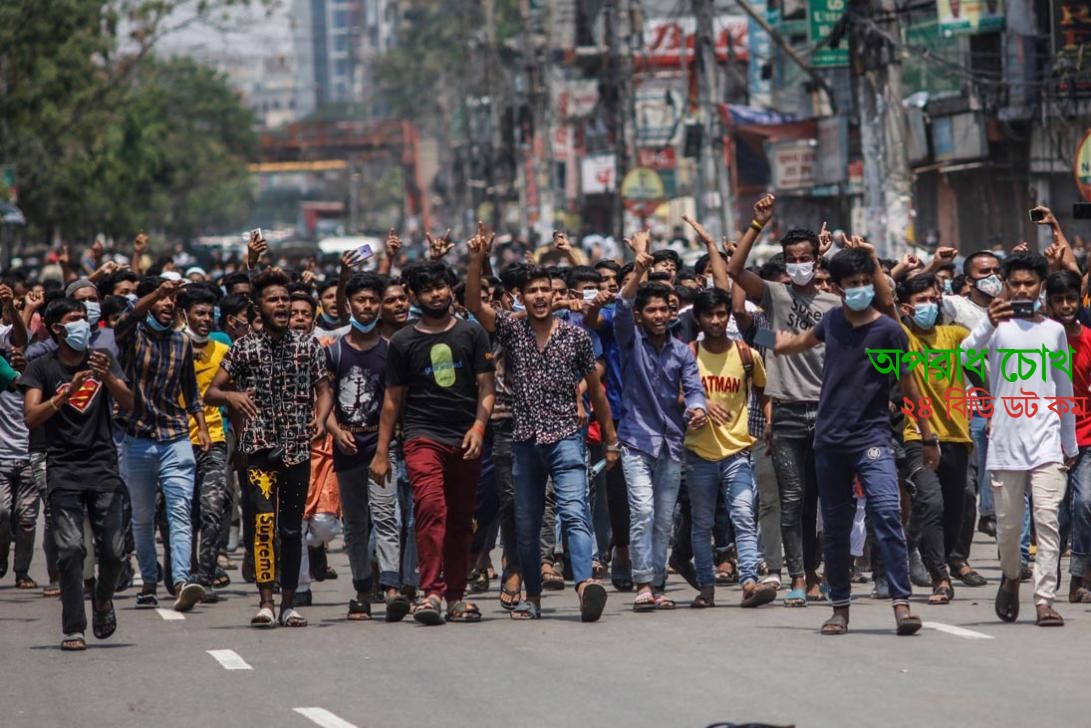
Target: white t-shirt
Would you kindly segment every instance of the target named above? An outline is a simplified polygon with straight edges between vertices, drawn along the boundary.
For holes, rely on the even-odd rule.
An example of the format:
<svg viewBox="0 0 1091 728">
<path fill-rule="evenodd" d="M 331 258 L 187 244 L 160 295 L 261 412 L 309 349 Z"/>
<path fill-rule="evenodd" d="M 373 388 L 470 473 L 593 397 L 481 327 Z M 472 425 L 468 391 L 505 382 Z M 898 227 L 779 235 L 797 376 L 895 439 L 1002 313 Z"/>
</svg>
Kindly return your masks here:
<svg viewBox="0 0 1091 728">
<path fill-rule="evenodd" d="M 1027 471 L 1049 463 L 1063 463 L 1065 457 L 1075 456 L 1078 451 L 1075 432 L 1075 416 L 1071 411 L 1061 416 L 1050 410 L 1046 397 L 1073 397 L 1073 384 L 1067 374 L 1057 367 L 1047 365 L 1046 381 L 1042 381 L 1040 357 L 1034 357 L 1036 368 L 1034 374 L 1024 381 L 1015 375 L 1015 381 L 1009 381 L 1004 377 L 1002 349 L 1035 350 L 1044 346 L 1051 352 L 1069 350 L 1063 325 L 1049 319 L 1039 321 L 1011 319 L 994 328 L 986 316 L 963 343 L 963 348 L 988 349 L 988 359 L 990 392 L 994 398 L 986 466 L 990 470 Z M 1026 410 L 1033 405 L 1038 405 L 1034 416 L 1011 417 L 1001 397 L 1023 397 L 1023 392 L 1036 394 L 1040 399 L 1020 402 Z M 1018 355 L 1008 357 L 1007 368 L 1009 375 L 1018 372 Z"/>
</svg>

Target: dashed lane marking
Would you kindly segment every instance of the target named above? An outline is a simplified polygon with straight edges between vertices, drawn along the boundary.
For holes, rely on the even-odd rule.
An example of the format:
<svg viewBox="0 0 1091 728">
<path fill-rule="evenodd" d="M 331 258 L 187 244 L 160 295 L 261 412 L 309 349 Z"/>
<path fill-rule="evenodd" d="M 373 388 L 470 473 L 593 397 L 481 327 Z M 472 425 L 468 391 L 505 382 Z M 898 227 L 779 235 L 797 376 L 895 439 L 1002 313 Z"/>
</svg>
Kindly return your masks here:
<svg viewBox="0 0 1091 728">
<path fill-rule="evenodd" d="M 235 651 L 227 649 L 221 650 L 207 650 L 206 652 L 219 662 L 224 669 L 229 670 L 252 670 L 253 668 L 240 657 Z"/>
<path fill-rule="evenodd" d="M 156 608 L 156 612 L 166 621 L 173 621 L 184 620 L 185 616 L 181 613 L 167 608 Z"/>
<path fill-rule="evenodd" d="M 936 622 L 927 622 L 923 622 L 923 627 L 931 629 L 965 639 L 992 640 L 995 636 L 960 627 Z"/>
<path fill-rule="evenodd" d="M 342 719 L 325 709 L 318 707 L 298 707 L 293 710 L 323 728 L 357 728 L 357 726 Z"/>
</svg>

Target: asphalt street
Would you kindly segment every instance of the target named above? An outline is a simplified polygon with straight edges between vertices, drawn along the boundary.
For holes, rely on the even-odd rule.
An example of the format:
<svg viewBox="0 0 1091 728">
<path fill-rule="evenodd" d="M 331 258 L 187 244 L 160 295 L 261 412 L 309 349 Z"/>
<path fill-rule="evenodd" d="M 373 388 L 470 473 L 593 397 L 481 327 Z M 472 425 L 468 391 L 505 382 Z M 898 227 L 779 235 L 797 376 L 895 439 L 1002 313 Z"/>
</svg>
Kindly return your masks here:
<svg viewBox="0 0 1091 728">
<path fill-rule="evenodd" d="M 634 614 L 630 595 L 613 592 L 601 623 L 582 624 L 572 590 L 547 594 L 540 622 L 514 623 L 497 603 L 497 585 L 476 600 L 484 613 L 483 623 L 423 627 L 411 621 L 350 623 L 343 619 L 351 588 L 347 560 L 339 548 L 330 557 L 341 578 L 314 584 L 315 605 L 301 610 L 311 621 L 309 628 L 260 631 L 248 627 L 257 595 L 235 572 L 220 604 L 202 605 L 186 615 L 134 609 L 135 588 L 117 597 L 119 631 L 103 643 L 89 635 L 85 653 L 60 652 L 60 602 L 13 588 L 10 573 L 0 586 L 0 724 L 6 728 L 94 726 L 322 726 L 326 728 L 409 726 L 706 726 L 719 722 L 809 726 L 961 725 L 965 726 L 1088 725 L 1086 646 L 1091 643 L 1091 611 L 1086 606 L 1057 603 L 1068 625 L 1051 631 L 1034 626 L 1030 584 L 1023 585 L 1021 620 L 1015 625 L 1000 624 L 991 606 L 999 576 L 994 547 L 979 534 L 973 561 L 991 585 L 975 589 L 959 587 L 953 605 L 927 606 L 923 592 L 913 600 L 927 627 L 915 638 L 894 637 L 891 607 L 866 597 L 871 585 L 858 585 L 848 636 L 822 638 L 817 629 L 829 613 L 824 604 L 789 610 L 778 603 L 755 610 L 740 609 L 738 587 L 720 588 L 715 610 L 688 610 L 693 591 L 675 576 L 669 589 L 681 608 L 673 612 Z M 32 577 L 45 581 L 39 552 Z"/>
</svg>

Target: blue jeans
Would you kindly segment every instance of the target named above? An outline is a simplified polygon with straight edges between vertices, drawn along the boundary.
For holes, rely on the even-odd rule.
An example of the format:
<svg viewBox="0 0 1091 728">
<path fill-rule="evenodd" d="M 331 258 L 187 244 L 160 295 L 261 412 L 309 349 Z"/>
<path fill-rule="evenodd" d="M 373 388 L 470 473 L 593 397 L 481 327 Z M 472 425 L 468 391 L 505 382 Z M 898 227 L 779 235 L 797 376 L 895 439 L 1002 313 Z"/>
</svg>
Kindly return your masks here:
<svg viewBox="0 0 1091 728">
<path fill-rule="evenodd" d="M 975 413 L 970 422 L 970 432 L 974 445 L 972 456 L 976 459 L 977 469 L 977 490 L 979 498 L 978 512 L 980 517 L 995 517 L 995 510 L 986 462 L 988 445 L 987 426 L 989 420 Z"/>
<path fill-rule="evenodd" d="M 192 444 L 187 436 L 163 442 L 126 435 L 123 448 L 124 480 L 132 499 L 134 540 L 142 578 L 145 584 L 156 584 L 158 577 L 154 530 L 157 489 L 163 489 L 169 527 L 169 544 L 172 574 L 163 574 L 164 579 L 171 578 L 174 584 L 190 581 L 192 529 L 191 513 L 196 467 Z"/>
<path fill-rule="evenodd" d="M 632 579 L 637 584 L 663 585 L 666 579 L 667 550 L 669 545 L 674 512 L 680 485 L 681 463 L 672 459 L 665 443 L 657 457 L 623 446 L 621 460 L 628 489 L 628 500 L 630 512 L 630 554 L 632 565 Z"/>
<path fill-rule="evenodd" d="M 847 607 L 851 601 L 850 567 L 850 539 L 856 504 L 853 489 L 853 476 L 858 474 L 866 499 L 866 509 L 881 553 L 894 605 L 907 604 L 911 591 L 909 580 L 906 541 L 901 521 L 900 496 L 895 460 L 890 447 L 872 447 L 865 450 L 846 453 L 817 450 L 816 455 L 819 495 L 824 523 L 823 549 L 830 600 L 834 607 Z"/>
<path fill-rule="evenodd" d="M 547 479 L 551 477 L 554 484 L 557 517 L 568 540 L 568 554 L 574 581 L 577 585 L 591 578 L 593 538 L 590 520 L 584 438 L 581 431 L 552 444 L 542 445 L 529 441 L 513 442 L 513 472 L 516 538 L 524 587 L 528 596 L 539 597 L 542 591 L 540 561 L 540 534 L 545 504 Z"/>
<path fill-rule="evenodd" d="M 1091 550 L 1091 448 L 1081 448 L 1076 462 L 1068 474 L 1067 491 L 1059 513 L 1060 529 L 1063 550 L 1064 541 L 1070 534 L 1071 556 L 1069 573 L 1073 576 L 1082 578 L 1087 575 L 1089 563 L 1088 557 Z"/>
<path fill-rule="evenodd" d="M 716 517 L 718 498 L 721 492 L 734 528 L 741 584 L 757 580 L 758 559 L 756 489 L 749 451 L 740 452 L 719 461 L 708 461 L 687 450 L 686 457 L 686 481 L 691 507 L 692 543 L 698 584 L 703 588 L 715 586 L 714 559 L 712 545 L 712 532 Z"/>
</svg>

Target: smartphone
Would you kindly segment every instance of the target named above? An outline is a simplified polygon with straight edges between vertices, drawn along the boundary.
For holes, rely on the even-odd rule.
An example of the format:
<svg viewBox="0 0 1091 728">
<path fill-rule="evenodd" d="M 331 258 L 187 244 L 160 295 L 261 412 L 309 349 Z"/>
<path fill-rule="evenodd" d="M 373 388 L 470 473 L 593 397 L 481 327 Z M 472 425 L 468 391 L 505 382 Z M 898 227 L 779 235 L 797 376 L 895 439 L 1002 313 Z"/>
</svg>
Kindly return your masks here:
<svg viewBox="0 0 1091 728">
<path fill-rule="evenodd" d="M 771 329 L 759 328 L 754 337 L 754 341 L 757 346 L 771 349 L 775 347 L 776 339 L 775 333 Z"/>
<path fill-rule="evenodd" d="M 1013 313 L 1013 318 L 1028 319 L 1034 317 L 1034 301 L 1024 300 L 1011 301 L 1011 305 Z"/>
<path fill-rule="evenodd" d="M 256 234 L 259 240 L 263 239 L 262 229 L 260 228 L 249 231 L 242 236 L 245 241 L 249 242 L 252 236 Z"/>
<path fill-rule="evenodd" d="M 588 478 L 593 479 L 603 472 L 606 466 L 606 459 L 601 459 L 589 468 Z"/>
<path fill-rule="evenodd" d="M 596 289 L 585 289 L 582 293 L 584 302 L 587 303 L 593 302 L 599 295 L 600 291 Z"/>
<path fill-rule="evenodd" d="M 361 263 L 371 258 L 374 254 L 371 244 L 363 244 L 356 249 L 355 254 Z"/>
<path fill-rule="evenodd" d="M 1045 211 L 1035 208 L 1029 210 L 1029 217 L 1031 222 L 1037 223 L 1042 221 L 1045 216 Z"/>
</svg>

